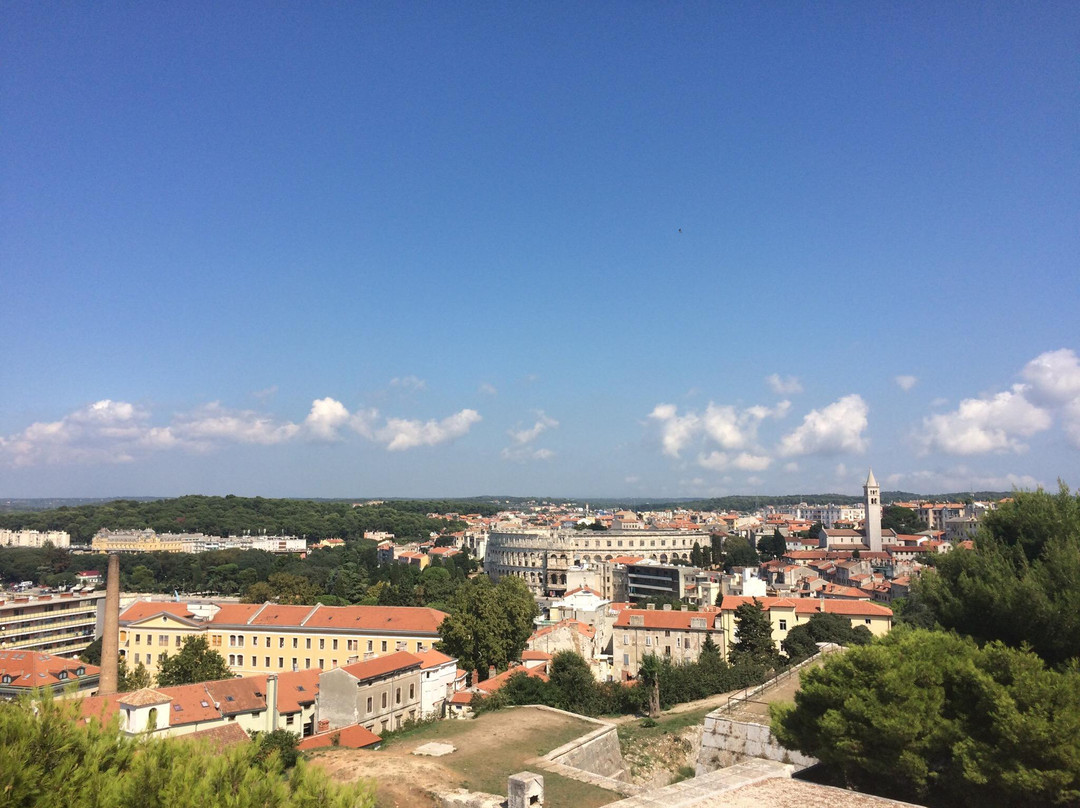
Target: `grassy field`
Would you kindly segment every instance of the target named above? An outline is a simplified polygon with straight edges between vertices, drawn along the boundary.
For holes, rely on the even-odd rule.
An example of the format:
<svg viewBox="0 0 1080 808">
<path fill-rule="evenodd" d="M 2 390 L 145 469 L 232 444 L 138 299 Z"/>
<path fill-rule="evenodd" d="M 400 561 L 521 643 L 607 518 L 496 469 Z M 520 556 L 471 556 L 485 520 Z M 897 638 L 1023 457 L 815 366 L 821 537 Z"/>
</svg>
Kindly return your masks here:
<svg viewBox="0 0 1080 808">
<path fill-rule="evenodd" d="M 461 775 L 461 785 L 471 790 L 500 794 L 505 794 L 507 779 L 510 775 L 528 768 L 528 762 L 594 729 L 593 725 L 567 717 L 557 726 L 550 726 L 521 737 L 505 738 L 499 745 L 498 754 L 492 754 L 491 748 L 469 744 L 470 738 L 478 734 L 487 734 L 494 720 L 516 716 L 518 721 L 528 722 L 528 716 L 538 712 L 525 707 L 482 715 L 471 721 L 443 721 L 422 727 L 394 741 L 388 748 L 407 743 L 410 749 L 431 741 L 449 742 L 458 747 L 458 751 L 438 760 Z M 545 778 L 545 805 L 555 808 L 596 808 L 621 798 L 618 794 L 549 772 L 537 769 Z"/>
<path fill-rule="evenodd" d="M 392 736 L 380 751 L 335 749 L 322 750 L 313 758 L 337 779 L 351 781 L 367 778 L 375 781 L 377 805 L 381 808 L 415 808 L 437 804 L 430 795 L 460 787 L 471 790 L 505 795 L 509 775 L 529 769 L 543 775 L 545 782 L 545 805 L 551 808 L 597 808 L 622 798 L 619 794 L 549 772 L 535 765 L 534 759 L 592 730 L 594 724 L 555 712 L 520 706 L 484 714 L 473 720 L 446 720 L 426 725 Z M 457 748 L 453 753 L 437 758 L 412 755 L 413 749 L 432 741 L 448 743 Z"/>
</svg>

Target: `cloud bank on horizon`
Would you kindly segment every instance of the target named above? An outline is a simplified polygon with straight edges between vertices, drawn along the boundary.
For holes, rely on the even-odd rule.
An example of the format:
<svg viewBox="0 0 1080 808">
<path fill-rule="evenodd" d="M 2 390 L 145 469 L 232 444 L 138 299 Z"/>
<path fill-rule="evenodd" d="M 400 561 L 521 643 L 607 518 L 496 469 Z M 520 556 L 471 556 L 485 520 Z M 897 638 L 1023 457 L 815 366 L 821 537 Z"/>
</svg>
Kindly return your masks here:
<svg viewBox="0 0 1080 808">
<path fill-rule="evenodd" d="M 330 396 L 313 400 L 305 417 L 294 421 L 265 411 L 229 408 L 216 401 L 173 415 L 162 422 L 148 406 L 105 398 L 74 410 L 58 420 L 33 422 L 18 432 L 0 438 L 0 463 L 11 468 L 137 464 L 150 456 L 173 452 L 200 455 L 228 452 L 231 446 L 269 447 L 300 443 L 316 447 L 359 441 L 393 454 L 444 446 L 469 438 L 485 420 L 477 409 L 465 407 L 443 417 L 409 418 L 385 414 L 373 407 L 350 408 Z M 797 423 L 789 423 L 794 407 L 790 400 L 744 406 L 711 402 L 697 410 L 659 402 L 642 422 L 624 425 L 627 432 L 644 429 L 643 440 L 655 435 L 659 458 L 666 458 L 672 473 L 698 468 L 698 475 L 683 481 L 685 489 L 709 488 L 709 473 L 730 484 L 761 485 L 763 473 L 778 467 L 778 480 L 800 471 L 799 460 L 846 458 L 832 469 L 838 481 L 852 473 L 847 466 L 867 462 L 872 443 L 873 412 L 859 393 L 848 393 L 823 406 L 806 410 Z M 1071 449 L 1080 450 L 1080 357 L 1070 348 L 1041 353 L 1019 370 L 1020 383 L 963 399 L 951 410 L 927 414 L 911 425 L 906 439 L 917 458 L 938 460 L 993 455 L 1024 456 L 1034 436 L 1057 429 Z M 889 485 L 1003 488 L 1036 486 L 1046 482 L 1029 473 L 985 474 L 969 464 L 886 474 Z M 558 431 L 561 422 L 537 408 L 529 419 L 501 432 L 511 442 L 475 463 L 553 461 L 557 451 L 536 443 Z M 796 379 L 772 376 L 766 383 L 775 392 L 792 393 L 803 390 Z M 390 387 L 425 391 L 427 384 L 412 375 L 391 380 Z M 896 447 L 873 447 L 877 465 L 889 464 Z M 774 426 L 771 439 L 761 435 L 765 424 Z M 624 478 L 640 485 L 639 474 Z M 612 447 L 592 446 L 601 453 Z"/>
</svg>

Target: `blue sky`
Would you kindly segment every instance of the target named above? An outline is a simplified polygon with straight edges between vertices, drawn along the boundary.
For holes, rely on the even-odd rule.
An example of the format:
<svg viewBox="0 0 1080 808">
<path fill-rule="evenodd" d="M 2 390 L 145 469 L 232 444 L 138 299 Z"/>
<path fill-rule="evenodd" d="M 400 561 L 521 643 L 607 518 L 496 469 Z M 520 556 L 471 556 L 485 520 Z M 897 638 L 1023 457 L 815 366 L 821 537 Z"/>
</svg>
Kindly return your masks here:
<svg viewBox="0 0 1080 808">
<path fill-rule="evenodd" d="M 1074 3 L 549 4 L 77 4 L 5 2 L 0 79 L 0 496 L 93 496 L 201 493 L 279 496 L 448 496 L 489 494 L 649 497 L 834 491 L 856 493 L 871 464 L 884 487 L 925 492 L 1080 482 L 1080 65 L 1080 6 Z"/>
</svg>

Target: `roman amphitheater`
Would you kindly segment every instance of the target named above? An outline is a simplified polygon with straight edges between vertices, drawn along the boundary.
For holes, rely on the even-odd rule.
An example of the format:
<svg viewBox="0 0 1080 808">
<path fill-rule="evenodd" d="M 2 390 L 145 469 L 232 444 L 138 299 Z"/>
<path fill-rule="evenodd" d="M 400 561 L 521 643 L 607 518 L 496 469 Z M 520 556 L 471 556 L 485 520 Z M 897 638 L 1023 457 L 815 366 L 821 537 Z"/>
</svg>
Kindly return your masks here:
<svg viewBox="0 0 1080 808">
<path fill-rule="evenodd" d="M 485 571 L 496 581 L 501 577 L 511 575 L 522 578 L 536 595 L 561 595 L 566 589 L 568 567 L 587 562 L 600 563 L 627 556 L 649 558 L 664 563 L 679 559 L 688 562 L 695 542 L 704 548 L 710 545 L 710 535 L 703 531 L 648 530 L 609 531 L 535 530 L 503 530 L 489 534 L 484 560 Z"/>
</svg>

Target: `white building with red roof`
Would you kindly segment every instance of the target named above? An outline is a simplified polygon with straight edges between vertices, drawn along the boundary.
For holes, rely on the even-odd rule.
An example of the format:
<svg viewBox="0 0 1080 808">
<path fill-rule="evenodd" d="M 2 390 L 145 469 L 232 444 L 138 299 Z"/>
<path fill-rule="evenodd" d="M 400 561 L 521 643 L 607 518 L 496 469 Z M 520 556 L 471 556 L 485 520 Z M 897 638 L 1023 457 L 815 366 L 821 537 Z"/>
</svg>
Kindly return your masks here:
<svg viewBox="0 0 1080 808">
<path fill-rule="evenodd" d="M 0 651 L 0 699 L 11 699 L 22 693 L 28 693 L 38 689 L 47 690 L 58 696 L 63 695 L 73 687 L 79 695 L 91 695 L 97 691 L 101 668 L 80 661 L 29 650 Z"/>
</svg>

